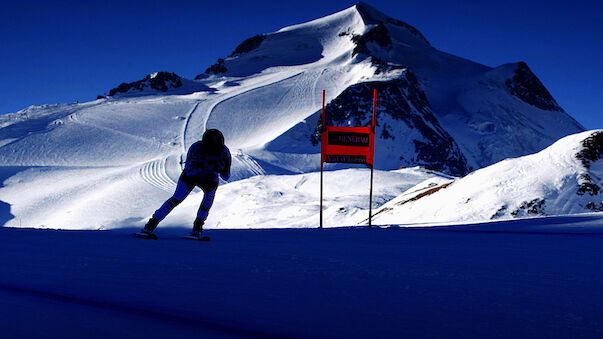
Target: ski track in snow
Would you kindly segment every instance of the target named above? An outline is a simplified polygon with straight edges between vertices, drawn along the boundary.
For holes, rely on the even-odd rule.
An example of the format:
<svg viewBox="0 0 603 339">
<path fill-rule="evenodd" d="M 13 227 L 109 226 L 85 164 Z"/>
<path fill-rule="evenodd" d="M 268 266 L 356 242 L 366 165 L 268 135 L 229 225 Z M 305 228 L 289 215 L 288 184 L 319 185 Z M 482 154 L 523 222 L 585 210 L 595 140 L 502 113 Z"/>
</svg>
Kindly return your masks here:
<svg viewBox="0 0 603 339">
<path fill-rule="evenodd" d="M 183 151 L 183 156 L 186 156 L 187 151 L 188 151 L 187 147 L 188 143 L 186 142 L 187 132 L 192 117 L 194 113 L 197 109 L 199 107 L 200 101 L 198 101 L 186 116 L 186 121 L 182 130 L 182 134 L 181 135 Z"/>
<path fill-rule="evenodd" d="M 303 71 L 295 71 L 295 74 L 289 75 L 284 77 L 279 77 L 276 79 L 272 79 L 270 82 L 262 84 L 258 86 L 247 87 L 233 93 L 230 93 L 222 97 L 217 101 L 215 102 L 209 107 L 208 112 L 204 118 L 204 123 L 200 126 L 202 131 L 208 128 L 209 121 L 212 119 L 212 116 L 216 116 L 215 112 L 216 108 L 221 105 L 226 104 L 230 101 L 249 93 L 252 92 L 268 88 L 274 85 L 279 83 L 283 83 L 287 81 L 295 78 L 301 74 L 306 73 Z M 274 98 L 267 98 L 267 100 L 271 100 Z"/>
<path fill-rule="evenodd" d="M 167 158 L 162 158 L 160 159 L 152 160 L 143 164 L 140 168 L 139 173 L 142 179 L 149 184 L 162 190 L 171 193 L 174 189 L 177 183 L 169 177 L 166 171 Z"/>
<path fill-rule="evenodd" d="M 233 159 L 233 162 L 238 160 L 238 162 L 251 172 L 252 176 L 257 175 L 262 175 L 266 174 L 266 173 L 262 167 L 250 156 L 242 152 L 237 154 L 232 155 Z"/>
<path fill-rule="evenodd" d="M 99 129 L 122 136 L 140 141 L 147 142 L 147 143 L 156 144 L 158 141 L 153 138 L 149 138 L 124 132 L 113 128 L 98 125 L 98 124 L 87 122 L 81 120 L 77 117 L 77 113 L 72 113 L 74 114 L 70 114 L 68 118 L 70 122 L 81 125 Z"/>
</svg>

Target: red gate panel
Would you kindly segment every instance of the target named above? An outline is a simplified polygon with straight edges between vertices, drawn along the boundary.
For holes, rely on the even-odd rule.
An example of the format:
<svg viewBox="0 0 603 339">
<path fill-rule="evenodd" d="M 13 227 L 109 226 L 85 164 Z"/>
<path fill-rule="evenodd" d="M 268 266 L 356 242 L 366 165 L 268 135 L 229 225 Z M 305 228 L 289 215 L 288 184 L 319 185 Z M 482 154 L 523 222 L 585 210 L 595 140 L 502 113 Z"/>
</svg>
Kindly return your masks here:
<svg viewBox="0 0 603 339">
<path fill-rule="evenodd" d="M 375 136 L 370 127 L 345 127 L 327 126 L 321 136 L 321 161 L 329 163 L 357 163 L 373 165 L 374 159 L 374 144 Z"/>
</svg>

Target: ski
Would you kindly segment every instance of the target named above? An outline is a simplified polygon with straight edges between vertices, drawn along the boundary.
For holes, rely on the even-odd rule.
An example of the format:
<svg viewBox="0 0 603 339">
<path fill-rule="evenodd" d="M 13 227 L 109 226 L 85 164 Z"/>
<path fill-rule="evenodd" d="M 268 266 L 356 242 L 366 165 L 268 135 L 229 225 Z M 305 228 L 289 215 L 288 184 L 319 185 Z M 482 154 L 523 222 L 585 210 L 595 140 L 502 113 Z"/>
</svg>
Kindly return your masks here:
<svg viewBox="0 0 603 339">
<path fill-rule="evenodd" d="M 134 236 L 138 238 L 147 239 L 157 240 L 158 239 L 156 235 L 152 233 L 150 234 L 139 232 L 137 233 L 135 233 Z"/>
<path fill-rule="evenodd" d="M 207 236 L 199 237 L 192 236 L 188 235 L 190 236 L 185 236 L 184 239 L 194 240 L 199 241 L 205 241 L 207 242 L 211 240 L 210 237 Z"/>
</svg>

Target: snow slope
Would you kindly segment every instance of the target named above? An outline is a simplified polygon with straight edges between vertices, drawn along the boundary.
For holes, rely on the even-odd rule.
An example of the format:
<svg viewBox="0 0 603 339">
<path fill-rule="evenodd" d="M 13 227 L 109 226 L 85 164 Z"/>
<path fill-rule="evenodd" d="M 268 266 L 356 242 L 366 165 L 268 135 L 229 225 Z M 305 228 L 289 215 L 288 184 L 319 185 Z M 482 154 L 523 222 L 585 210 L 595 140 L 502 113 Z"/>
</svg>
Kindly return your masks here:
<svg viewBox="0 0 603 339">
<path fill-rule="evenodd" d="M 0 328 L 2 337 L 166 338 L 281 337 L 305 338 L 326 337 L 364 338 L 373 337 L 553 338 L 602 337 L 603 272 L 596 258 L 603 256 L 602 215 L 567 216 L 491 222 L 484 229 L 500 227 L 498 232 L 462 232 L 474 226 L 450 225 L 445 230 L 364 228 L 261 230 L 210 230 L 211 243 L 200 243 L 180 239 L 187 229 L 158 229 L 159 240 L 151 241 L 131 238 L 131 229 L 104 231 L 64 231 L 0 228 Z M 525 233 L 501 232 L 505 225 Z"/>
<path fill-rule="evenodd" d="M 319 224 L 320 174 L 314 172 L 300 175 L 279 175 L 257 176 L 232 183 L 220 187 L 208 221 L 208 228 L 294 228 L 315 227 Z M 367 225 L 369 198 L 370 170 L 366 169 L 347 169 L 343 170 L 324 172 L 324 226 L 329 227 L 354 225 L 360 223 Z M 451 178 L 440 173 L 415 168 L 393 171 L 375 171 L 373 202 L 376 206 L 384 204 L 416 184 L 429 178 Z M 202 191 L 182 203 L 183 207 L 176 210 L 166 218 L 162 225 L 171 226 L 179 226 L 191 224 L 195 214 L 193 212 L 198 206 L 202 198 Z"/>
<path fill-rule="evenodd" d="M 5 187 L 0 192 L 0 201 L 13 196 L 10 212 L 16 216 L 6 223 L 11 226 L 36 226 L 46 228 L 77 229 L 100 229 L 124 227 L 146 222 L 144 213 L 151 215 L 173 192 L 174 183 L 170 177 L 164 175 L 165 167 L 163 160 L 145 163 L 142 169 L 137 167 L 101 168 L 17 168 L 15 174 L 4 183 Z M 263 228 L 316 227 L 319 222 L 319 172 L 295 175 L 278 175 L 256 176 L 222 185 L 219 189 L 205 228 Z M 348 169 L 325 173 L 324 219 L 326 227 L 353 225 L 368 217 L 370 171 L 366 169 Z M 396 171 L 375 171 L 374 204 L 383 204 L 420 182 L 432 177 L 445 175 L 418 169 L 407 169 Z M 186 200 L 163 221 L 162 227 L 191 225 L 203 195 L 201 189 L 195 189 Z M 28 194 L 20 194 L 24 189 Z"/>
<path fill-rule="evenodd" d="M 208 127 L 223 130 L 233 155 L 233 176 L 230 184 L 221 188 L 212 217 L 221 212 L 221 227 L 242 227 L 242 221 L 248 218 L 261 227 L 269 226 L 270 218 L 251 218 L 254 212 L 246 207 L 249 200 L 224 196 L 240 192 L 253 181 L 237 182 L 258 175 L 269 175 L 249 180 L 266 181 L 267 192 L 251 188 L 250 197 L 268 195 L 291 190 L 291 183 L 319 168 L 319 147 L 313 140 L 320 106 L 320 91 L 326 89 L 329 115 L 338 124 L 364 124 L 371 98 L 363 93 L 379 83 L 385 88 L 380 106 L 376 164 L 382 170 L 421 166 L 459 176 L 509 156 L 517 156 L 537 151 L 563 136 L 583 129 L 557 105 L 527 66 L 512 64 L 493 69 L 435 50 L 415 28 L 361 3 L 333 15 L 252 38 L 236 48 L 234 53 L 219 61 L 192 81 L 167 72 L 156 72 L 139 81 L 121 84 L 106 97 L 83 104 L 33 106 L 16 113 L 0 116 L 0 207 L 5 225 L 63 228 L 102 228 L 142 224 L 174 189 L 186 150 Z M 273 226 L 317 226 L 308 213 L 316 203 L 316 195 L 300 194 L 286 205 L 271 204 L 267 198 L 261 199 L 274 208 Z M 354 202 L 334 199 L 330 209 L 347 211 L 346 222 L 365 206 L 365 196 Z M 359 172 L 352 175 L 340 175 L 339 186 L 348 188 L 357 183 Z M 380 184 L 402 189 L 425 179 L 411 182 L 405 177 L 397 184 L 386 180 Z M 195 205 L 190 203 L 178 209 L 187 215 L 194 215 Z M 377 197 L 380 204 L 393 193 L 382 191 Z M 300 205 L 300 214 L 294 214 L 289 204 L 295 203 Z M 220 203 L 220 196 L 240 204 Z M 399 175 L 381 173 L 376 179 Z M 339 110 L 335 106 L 339 101 L 348 104 Z M 301 175 L 281 178 L 270 175 Z"/>
<path fill-rule="evenodd" d="M 545 215 L 563 215 L 596 211 L 603 211 L 603 134 L 603 130 L 593 130 L 565 137 L 546 149 L 535 154 L 513 159 L 509 159 L 476 171 L 463 178 L 455 180 L 448 180 L 440 178 L 429 179 L 404 193 L 384 205 L 375 215 L 374 224 L 406 224 L 460 221 L 474 221 Z"/>
</svg>

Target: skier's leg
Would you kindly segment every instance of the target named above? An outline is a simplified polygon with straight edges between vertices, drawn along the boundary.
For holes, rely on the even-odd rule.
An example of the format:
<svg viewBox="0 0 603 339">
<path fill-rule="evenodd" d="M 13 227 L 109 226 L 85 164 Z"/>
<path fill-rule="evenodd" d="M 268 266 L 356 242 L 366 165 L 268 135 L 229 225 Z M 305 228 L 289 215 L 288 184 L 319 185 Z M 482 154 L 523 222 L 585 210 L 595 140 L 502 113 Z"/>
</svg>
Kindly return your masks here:
<svg viewBox="0 0 603 339">
<path fill-rule="evenodd" d="M 145 227 L 145 230 L 149 233 L 153 232 L 159 222 L 163 220 L 171 211 L 174 208 L 182 202 L 188 195 L 192 190 L 195 187 L 189 183 L 182 176 L 178 181 L 176 189 L 172 197 L 171 197 L 157 210 L 155 212 Z"/>
<path fill-rule="evenodd" d="M 154 213 L 154 217 L 159 221 L 162 221 L 171 211 L 174 208 L 182 202 L 188 195 L 192 190 L 195 186 L 187 184 L 184 180 L 179 180 L 175 191 L 172 197 L 171 197 Z"/>
<path fill-rule="evenodd" d="M 216 189 L 217 191 L 218 184 L 213 182 L 203 182 L 201 186 L 204 192 L 204 196 L 200 206 L 193 226 L 193 230 L 192 234 L 199 234 L 202 230 L 204 223 L 207 218 L 215 197 Z"/>
<path fill-rule="evenodd" d="M 206 220 L 213 203 L 215 196 L 216 191 L 215 189 L 213 190 L 204 192 L 204 196 L 200 206 L 197 214 L 197 218 L 204 220 Z"/>
</svg>

